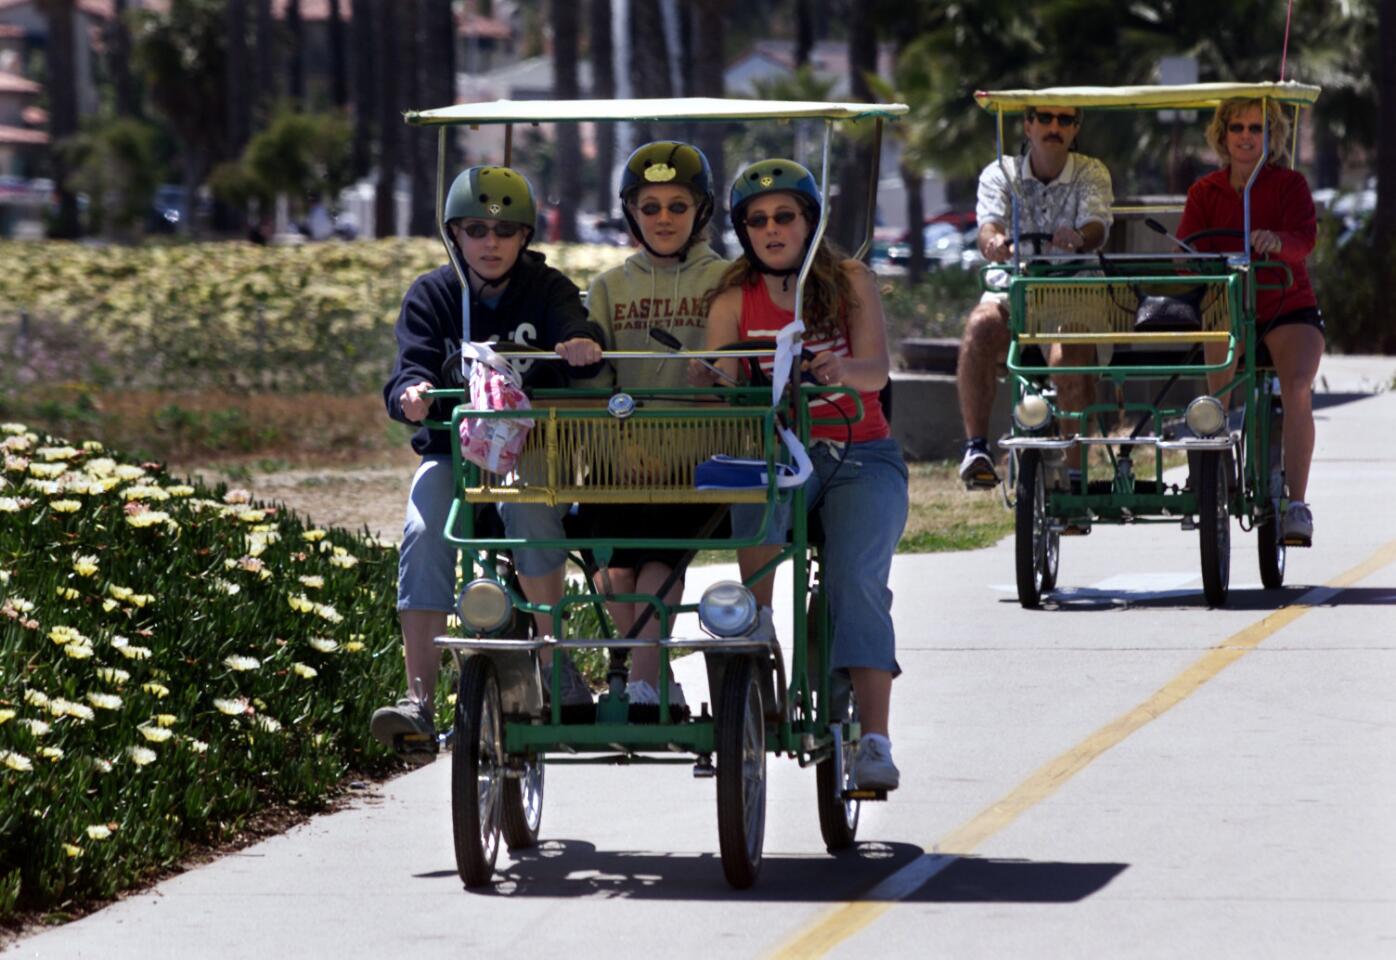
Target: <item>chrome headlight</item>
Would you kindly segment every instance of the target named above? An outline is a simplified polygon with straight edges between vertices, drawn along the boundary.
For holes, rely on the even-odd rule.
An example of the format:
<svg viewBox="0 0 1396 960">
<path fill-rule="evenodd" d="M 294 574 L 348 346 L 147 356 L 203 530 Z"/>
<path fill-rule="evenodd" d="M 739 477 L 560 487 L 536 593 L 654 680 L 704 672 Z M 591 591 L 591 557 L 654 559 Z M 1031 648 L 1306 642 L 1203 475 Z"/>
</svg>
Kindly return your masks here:
<svg viewBox="0 0 1396 960">
<path fill-rule="evenodd" d="M 1012 409 L 1012 418 L 1016 426 L 1022 431 L 1028 433 L 1037 433 L 1047 426 L 1051 419 L 1051 410 L 1050 406 L 1045 398 L 1036 394 L 1031 394 L 1023 397 Z"/>
<path fill-rule="evenodd" d="M 463 625 L 472 632 L 480 634 L 493 634 L 502 629 L 512 619 L 513 607 L 512 602 L 507 592 L 499 582 L 484 578 L 470 581 L 462 590 L 458 599 L 457 610 Z"/>
<path fill-rule="evenodd" d="M 750 590 L 737 581 L 719 581 L 704 591 L 698 606 L 698 616 L 703 628 L 716 637 L 726 638 L 748 635 L 756 622 L 758 610 L 756 601 Z"/>
<path fill-rule="evenodd" d="M 1196 398 L 1188 404 L 1185 414 L 1185 422 L 1191 431 L 1199 437 L 1209 437 L 1221 432 L 1226 423 L 1226 413 L 1222 404 L 1217 398 L 1204 395 Z"/>
</svg>

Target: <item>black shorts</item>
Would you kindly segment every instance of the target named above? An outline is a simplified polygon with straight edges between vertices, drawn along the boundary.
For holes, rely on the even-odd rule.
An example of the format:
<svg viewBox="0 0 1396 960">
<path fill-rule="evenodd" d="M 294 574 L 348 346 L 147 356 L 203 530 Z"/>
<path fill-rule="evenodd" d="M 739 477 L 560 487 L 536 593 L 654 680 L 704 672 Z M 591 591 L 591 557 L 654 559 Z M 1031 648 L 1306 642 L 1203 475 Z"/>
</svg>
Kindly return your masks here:
<svg viewBox="0 0 1396 960">
<path fill-rule="evenodd" d="M 1257 333 L 1262 338 L 1275 328 L 1288 325 L 1307 325 L 1315 327 L 1321 334 L 1325 332 L 1325 325 L 1320 309 L 1315 306 L 1309 306 L 1282 314 L 1266 322 L 1257 324 Z"/>
<path fill-rule="evenodd" d="M 726 512 L 725 504 L 602 504 L 584 506 L 580 512 L 590 537 L 620 540 L 635 538 L 695 538 L 717 509 Z M 609 566 L 639 571 L 646 563 L 657 562 L 672 568 L 678 564 L 686 550 L 648 547 L 616 548 Z M 730 537 L 730 524 L 725 515 L 710 537 Z"/>
</svg>

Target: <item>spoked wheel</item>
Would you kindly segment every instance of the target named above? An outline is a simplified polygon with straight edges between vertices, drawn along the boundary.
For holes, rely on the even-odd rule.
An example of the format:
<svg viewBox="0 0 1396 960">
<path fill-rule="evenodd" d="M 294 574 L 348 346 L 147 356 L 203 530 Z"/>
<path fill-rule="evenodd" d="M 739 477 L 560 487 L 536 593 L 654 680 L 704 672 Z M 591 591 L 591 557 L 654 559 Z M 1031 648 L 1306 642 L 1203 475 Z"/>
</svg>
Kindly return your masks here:
<svg viewBox="0 0 1396 960">
<path fill-rule="evenodd" d="M 504 838 L 511 851 L 532 848 L 537 844 L 543 809 L 544 785 L 544 766 L 543 757 L 534 755 L 527 758 L 521 776 L 505 779 L 503 786 L 502 829 Z"/>
<path fill-rule="evenodd" d="M 818 794 L 818 810 L 821 833 L 827 849 L 831 853 L 851 847 L 855 843 L 860 813 L 860 801 L 843 799 L 844 791 L 853 787 L 852 772 L 855 746 L 849 735 L 849 725 L 856 720 L 856 705 L 851 694 L 843 715 L 834 718 L 842 723 L 841 770 L 833 754 L 816 765 L 816 782 Z"/>
<path fill-rule="evenodd" d="M 724 672 L 719 710 L 716 717 L 718 822 L 721 860 L 727 881 L 738 889 L 751 887 L 760 869 L 764 840 L 766 785 L 765 721 L 759 679 L 755 665 L 749 657 L 730 660 Z"/>
<path fill-rule="evenodd" d="M 452 757 L 452 815 L 454 843 L 458 872 L 467 887 L 479 887 L 491 881 L 498 852 L 505 781 L 505 767 L 502 746 L 502 714 L 499 688 L 493 664 L 488 658 L 479 655 L 466 658 L 462 672 L 455 716 L 454 746 Z"/>
<path fill-rule="evenodd" d="M 1229 587 L 1230 555 L 1230 526 L 1228 484 L 1225 453 L 1218 451 L 1208 451 L 1201 454 L 1200 477 L 1198 500 L 1202 576 L 1205 597 L 1210 606 L 1220 606 L 1226 603 Z"/>
<path fill-rule="evenodd" d="M 1015 538 L 1015 562 L 1018 599 L 1024 608 L 1038 608 L 1042 594 L 1055 585 L 1059 558 L 1059 534 L 1051 532 L 1046 507 L 1045 481 L 1040 450 L 1028 449 L 1020 453 L 1016 489 Z"/>
<path fill-rule="evenodd" d="M 1256 525 L 1259 564 L 1262 583 L 1266 589 L 1278 589 L 1283 586 L 1286 560 L 1286 552 L 1280 519 L 1280 502 L 1286 496 L 1284 491 L 1282 419 L 1276 405 L 1272 403 L 1270 416 L 1268 470 L 1265 493 L 1266 501 L 1263 511 L 1263 519 Z"/>
</svg>

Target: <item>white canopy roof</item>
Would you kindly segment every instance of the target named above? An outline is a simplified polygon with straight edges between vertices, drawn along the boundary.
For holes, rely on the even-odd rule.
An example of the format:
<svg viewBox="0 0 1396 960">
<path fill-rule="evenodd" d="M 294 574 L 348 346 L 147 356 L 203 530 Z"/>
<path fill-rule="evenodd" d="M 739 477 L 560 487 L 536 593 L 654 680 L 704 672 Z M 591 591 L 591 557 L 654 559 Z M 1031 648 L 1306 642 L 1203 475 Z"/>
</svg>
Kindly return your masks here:
<svg viewBox="0 0 1396 960">
<path fill-rule="evenodd" d="M 527 123 L 600 121 L 728 121 L 798 119 L 853 120 L 871 118 L 895 118 L 909 111 L 905 104 L 838 103 L 707 98 L 667 98 L 663 99 L 498 101 L 486 103 L 473 103 L 420 111 L 409 111 L 404 116 L 407 123 L 415 125 L 473 125 Z"/>
<path fill-rule="evenodd" d="M 1288 104 L 1312 105 L 1320 93 L 1320 87 L 1287 81 L 1255 83 L 1210 83 L 1121 87 L 1058 87 L 1035 90 L 977 91 L 974 98 L 986 110 L 1016 111 L 1035 104 L 1085 107 L 1175 109 L 1194 109 L 1215 107 L 1224 100 L 1235 98 L 1255 99 L 1264 97 Z"/>
</svg>

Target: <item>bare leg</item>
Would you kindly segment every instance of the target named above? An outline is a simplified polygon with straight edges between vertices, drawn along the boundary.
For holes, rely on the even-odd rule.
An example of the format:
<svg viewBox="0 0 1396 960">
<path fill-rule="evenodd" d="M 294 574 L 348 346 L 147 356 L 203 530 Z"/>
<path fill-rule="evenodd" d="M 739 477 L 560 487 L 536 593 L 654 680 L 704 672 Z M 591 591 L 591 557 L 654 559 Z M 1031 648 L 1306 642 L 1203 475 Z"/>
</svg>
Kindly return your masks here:
<svg viewBox="0 0 1396 960">
<path fill-rule="evenodd" d="M 784 548 L 779 545 L 763 545 L 737 549 L 740 574 L 744 582 L 758 570 L 773 559 Z M 768 575 L 751 587 L 752 592 L 759 606 L 771 606 L 774 586 L 774 573 Z"/>
<path fill-rule="evenodd" d="M 1059 408 L 1064 411 L 1077 412 L 1084 410 L 1094 398 L 1093 381 L 1089 375 L 1079 374 L 1053 376 L 1053 383 L 1056 388 Z M 1049 366 L 1093 366 L 1097 361 L 1093 346 L 1067 346 L 1054 344 L 1049 351 Z M 1081 466 L 1082 450 L 1078 445 L 1066 451 L 1068 466 L 1077 469 Z M 1062 433 L 1066 436 L 1074 436 L 1080 429 L 1074 421 L 1064 421 L 1062 423 Z"/>
<path fill-rule="evenodd" d="M 1264 341 L 1274 361 L 1280 382 L 1284 415 L 1283 431 L 1286 480 L 1291 500 L 1304 501 L 1315 440 L 1312 404 L 1312 385 L 1317 373 L 1324 347 L 1324 338 L 1316 328 L 1307 325 L 1291 324 L 1274 329 L 1265 336 Z"/>
<path fill-rule="evenodd" d="M 609 602 L 605 605 L 619 635 L 623 636 L 628 633 L 634 621 L 634 605 L 629 603 Z M 612 592 L 619 594 L 632 593 L 636 590 L 635 572 L 628 568 L 609 567 L 607 572 Z M 604 582 L 598 572 L 596 588 L 599 592 L 605 589 Z"/>
<path fill-rule="evenodd" d="M 1244 341 L 1238 340 L 1236 354 L 1229 368 L 1207 374 L 1207 385 L 1209 393 L 1215 395 L 1234 379 L 1237 365 L 1244 349 Z M 1208 365 L 1220 363 L 1225 359 L 1227 344 L 1207 341 L 1204 345 L 1204 356 Z M 1223 399 L 1223 406 L 1228 408 L 1232 405 L 1231 400 L 1235 395 L 1234 393 Z"/>
<path fill-rule="evenodd" d="M 889 725 L 890 697 L 893 677 L 890 671 L 868 668 L 850 668 L 849 672 L 857 702 L 861 731 L 865 735 L 870 733 L 888 736 Z"/>
<path fill-rule="evenodd" d="M 533 603 L 553 605 L 559 602 L 563 596 L 565 565 L 559 566 L 556 570 L 540 576 L 527 576 L 522 573 L 518 574 L 518 580 L 526 598 Z M 552 618 L 541 614 L 534 614 L 535 629 L 539 637 L 552 635 Z M 552 650 L 545 648 L 540 651 L 540 662 L 543 669 L 551 666 Z"/>
<path fill-rule="evenodd" d="M 408 695 L 434 710 L 434 696 L 441 659 L 440 651 L 434 646 L 433 639 L 446 633 L 448 614 L 440 611 L 422 610 L 402 610 L 399 614 L 404 643 L 405 664 L 408 683 Z"/>
<path fill-rule="evenodd" d="M 632 651 L 630 673 L 630 680 L 645 680 L 658 689 L 660 650 L 656 647 L 636 648 Z M 672 571 L 667 565 L 655 562 L 645 563 L 636 580 L 636 592 L 656 594 Z M 657 614 L 650 617 L 639 633 L 640 639 L 657 639 L 661 638 L 660 619 Z M 667 604 L 677 604 L 682 600 L 683 582 L 681 578 L 662 599 Z M 636 603 L 631 609 L 630 620 L 631 625 L 649 605 Z"/>
<path fill-rule="evenodd" d="M 986 437 L 996 387 L 997 367 L 1006 355 L 1009 343 L 1007 308 L 997 303 L 990 302 L 977 305 L 967 319 L 958 357 L 957 384 L 961 413 L 967 437 Z"/>
</svg>

